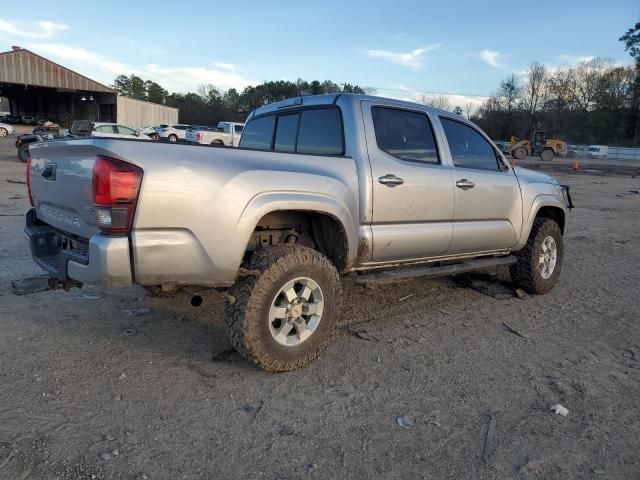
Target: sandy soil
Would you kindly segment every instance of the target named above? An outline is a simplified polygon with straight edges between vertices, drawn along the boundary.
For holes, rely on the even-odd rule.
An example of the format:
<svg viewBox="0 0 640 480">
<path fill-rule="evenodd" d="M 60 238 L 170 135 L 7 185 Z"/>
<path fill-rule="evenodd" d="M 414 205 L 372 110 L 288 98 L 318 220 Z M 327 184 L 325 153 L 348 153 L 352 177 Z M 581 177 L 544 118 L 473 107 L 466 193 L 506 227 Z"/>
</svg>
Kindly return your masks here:
<svg viewBox="0 0 640 480">
<path fill-rule="evenodd" d="M 22 232 L 22 213 L 27 206 L 25 186 L 6 181 L 23 179 L 24 165 L 17 162 L 10 138 L 0 143 L 0 479 L 56 479 L 336 478 L 560 478 L 640 479 L 640 337 L 640 195 L 629 192 L 640 187 L 640 180 L 610 172 L 594 174 L 557 173 L 562 182 L 572 185 L 576 204 L 566 236 L 566 257 L 560 284 L 547 296 L 498 300 L 461 286 L 451 279 L 423 280 L 373 290 L 356 288 L 348 278 L 340 333 L 328 352 L 306 369 L 279 375 L 258 371 L 231 352 L 221 321 L 221 300 L 208 296 L 206 306 L 195 310 L 166 299 L 149 299 L 141 288 L 113 291 L 92 287 L 15 296 L 10 281 L 41 273 L 31 261 Z M 483 446 L 490 416 L 495 420 L 494 452 L 483 461 Z M 570 410 L 567 417 L 556 415 L 548 409 L 558 402 Z M 396 419 L 408 416 L 402 429 Z"/>
</svg>

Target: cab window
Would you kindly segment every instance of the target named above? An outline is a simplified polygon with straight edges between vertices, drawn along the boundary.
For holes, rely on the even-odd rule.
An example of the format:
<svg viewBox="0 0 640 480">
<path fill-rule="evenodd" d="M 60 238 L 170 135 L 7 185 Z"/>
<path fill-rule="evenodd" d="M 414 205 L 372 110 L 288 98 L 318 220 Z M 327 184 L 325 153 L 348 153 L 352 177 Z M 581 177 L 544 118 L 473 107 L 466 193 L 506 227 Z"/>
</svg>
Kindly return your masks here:
<svg viewBox="0 0 640 480">
<path fill-rule="evenodd" d="M 456 167 L 461 168 L 496 171 L 500 170 L 500 166 L 496 152 L 489 142 L 479 133 L 474 129 L 469 126 L 457 121 L 448 118 L 440 117 L 441 121 L 449 147 L 453 162 Z"/>
</svg>

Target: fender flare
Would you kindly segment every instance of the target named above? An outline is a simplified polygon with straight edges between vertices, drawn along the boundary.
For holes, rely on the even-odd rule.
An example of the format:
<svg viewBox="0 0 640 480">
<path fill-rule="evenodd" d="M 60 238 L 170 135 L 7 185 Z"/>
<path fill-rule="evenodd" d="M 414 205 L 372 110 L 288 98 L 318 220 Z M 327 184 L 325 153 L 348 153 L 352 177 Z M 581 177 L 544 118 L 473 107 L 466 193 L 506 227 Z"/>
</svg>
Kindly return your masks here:
<svg viewBox="0 0 640 480">
<path fill-rule="evenodd" d="M 273 212 L 294 210 L 314 212 L 330 216 L 340 222 L 347 238 L 347 259 L 350 264 L 354 261 L 357 253 L 358 235 L 358 223 L 354 218 L 352 214 L 345 204 L 336 198 L 317 192 L 312 193 L 291 191 L 274 191 L 272 192 L 264 192 L 253 197 L 244 208 L 236 224 L 237 238 L 243 239 L 242 250 L 248 244 L 250 237 L 259 221 L 266 215 Z"/>
<path fill-rule="evenodd" d="M 517 251 L 523 248 L 527 241 L 534 221 L 540 209 L 547 207 L 551 207 L 560 209 L 566 217 L 567 206 L 556 196 L 551 194 L 540 194 L 534 198 L 530 208 L 528 217 L 523 218 L 523 226 L 521 232 L 520 240 L 512 249 L 513 251 Z"/>
</svg>

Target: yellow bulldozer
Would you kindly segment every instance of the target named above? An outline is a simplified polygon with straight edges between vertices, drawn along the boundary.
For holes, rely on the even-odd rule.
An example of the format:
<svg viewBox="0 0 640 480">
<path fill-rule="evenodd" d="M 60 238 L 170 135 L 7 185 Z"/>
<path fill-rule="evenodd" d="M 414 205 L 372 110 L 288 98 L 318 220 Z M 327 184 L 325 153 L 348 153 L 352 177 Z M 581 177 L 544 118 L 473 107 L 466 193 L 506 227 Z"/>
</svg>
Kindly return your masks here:
<svg viewBox="0 0 640 480">
<path fill-rule="evenodd" d="M 548 138 L 547 132 L 541 131 L 535 131 L 532 140 L 521 140 L 516 137 L 512 136 L 510 140 L 510 144 L 503 152 L 512 155 L 512 157 L 519 160 L 527 156 L 531 156 L 538 155 L 543 161 L 551 161 L 557 156 L 562 156 L 566 154 L 567 150 L 567 143 L 561 140 Z"/>
</svg>

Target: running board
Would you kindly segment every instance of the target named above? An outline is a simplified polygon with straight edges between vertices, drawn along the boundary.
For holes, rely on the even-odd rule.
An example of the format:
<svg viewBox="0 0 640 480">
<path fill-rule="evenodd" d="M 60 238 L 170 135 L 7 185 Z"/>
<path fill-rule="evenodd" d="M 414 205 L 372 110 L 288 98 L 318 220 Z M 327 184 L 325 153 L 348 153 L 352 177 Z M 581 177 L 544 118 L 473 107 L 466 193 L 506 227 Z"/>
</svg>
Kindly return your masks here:
<svg viewBox="0 0 640 480">
<path fill-rule="evenodd" d="M 388 270 L 375 273 L 361 274 L 356 277 L 356 284 L 360 285 L 389 283 L 417 278 L 431 278 L 454 275 L 489 268 L 512 265 L 517 262 L 517 258 L 512 255 L 504 257 L 498 257 L 470 260 L 455 264 L 440 266 L 409 268 L 394 270 Z"/>
</svg>

